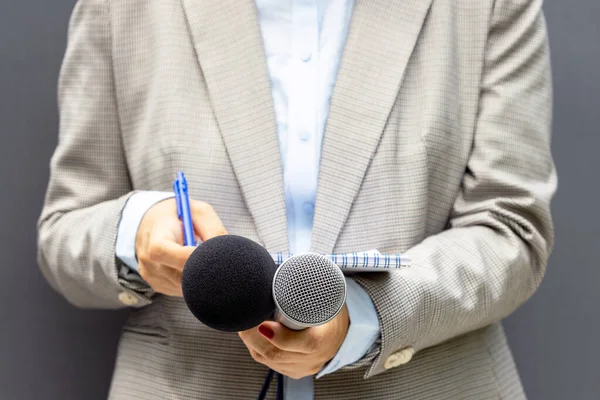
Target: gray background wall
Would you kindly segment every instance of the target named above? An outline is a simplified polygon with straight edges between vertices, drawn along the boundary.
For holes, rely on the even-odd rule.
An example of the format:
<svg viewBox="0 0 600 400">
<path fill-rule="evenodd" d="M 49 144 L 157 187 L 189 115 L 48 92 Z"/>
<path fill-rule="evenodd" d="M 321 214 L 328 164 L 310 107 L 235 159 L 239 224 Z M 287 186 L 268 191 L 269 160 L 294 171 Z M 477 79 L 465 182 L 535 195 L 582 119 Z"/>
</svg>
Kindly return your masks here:
<svg viewBox="0 0 600 400">
<path fill-rule="evenodd" d="M 70 306 L 49 288 L 38 271 L 35 259 L 35 223 L 40 210 L 48 178 L 48 162 L 57 140 L 56 86 L 58 71 L 64 50 L 68 18 L 76 0 L 0 0 L 0 400 L 43 399 L 106 399 L 120 327 L 125 317 L 125 312 L 80 311 Z M 579 0 L 575 2 L 548 0 L 545 7 L 550 29 L 555 85 L 555 123 L 553 148 L 560 178 L 560 189 L 553 205 L 557 231 L 557 243 L 545 281 L 533 299 L 506 321 L 505 326 L 529 399 L 600 399 L 600 311 L 600 270 L 596 255 L 600 245 L 599 180 L 600 168 L 600 35 L 597 22 L 600 17 L 600 0 Z"/>
</svg>

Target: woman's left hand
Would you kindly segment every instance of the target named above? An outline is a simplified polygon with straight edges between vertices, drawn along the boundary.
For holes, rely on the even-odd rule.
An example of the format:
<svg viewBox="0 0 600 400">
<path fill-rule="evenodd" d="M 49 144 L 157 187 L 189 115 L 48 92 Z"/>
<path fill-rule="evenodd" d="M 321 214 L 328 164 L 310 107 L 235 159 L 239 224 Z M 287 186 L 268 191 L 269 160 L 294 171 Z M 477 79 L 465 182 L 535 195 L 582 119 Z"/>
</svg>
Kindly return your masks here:
<svg viewBox="0 0 600 400">
<path fill-rule="evenodd" d="M 294 379 L 298 379 L 317 374 L 327 362 L 333 358 L 344 341 L 349 327 L 349 316 L 346 304 L 339 314 L 332 320 L 326 324 L 297 331 L 290 330 L 280 323 L 271 321 L 265 321 L 259 326 L 239 333 L 240 337 L 247 347 L 254 360 L 267 366 L 277 372 Z"/>
</svg>

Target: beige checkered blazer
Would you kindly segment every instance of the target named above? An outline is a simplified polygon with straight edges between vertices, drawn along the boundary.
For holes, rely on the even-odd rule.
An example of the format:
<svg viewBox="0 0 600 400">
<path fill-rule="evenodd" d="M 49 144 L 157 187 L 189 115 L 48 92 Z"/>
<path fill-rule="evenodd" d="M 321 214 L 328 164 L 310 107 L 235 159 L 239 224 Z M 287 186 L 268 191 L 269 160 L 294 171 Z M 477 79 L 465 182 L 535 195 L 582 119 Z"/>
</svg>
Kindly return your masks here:
<svg viewBox="0 0 600 400">
<path fill-rule="evenodd" d="M 554 235 L 548 206 L 557 183 L 550 151 L 551 87 L 546 30 L 540 0 L 357 0 L 324 138 L 313 234 L 313 251 L 342 252 L 376 248 L 383 252 L 407 252 L 414 265 L 397 273 L 356 277 L 374 301 L 381 323 L 381 346 L 358 363 L 316 381 L 316 399 L 521 399 L 525 396 L 499 321 L 530 297 L 542 280 Z M 288 251 L 282 175 L 271 92 L 254 0 L 79 0 L 70 23 L 68 46 L 60 77 L 60 141 L 52 160 L 49 188 L 39 224 L 39 261 L 43 272 L 54 288 L 79 307 L 118 308 L 125 302 L 137 303 L 123 332 L 110 393 L 110 399 L 253 399 L 258 393 L 267 368 L 254 362 L 236 335 L 214 331 L 194 320 L 181 299 L 155 295 L 132 277 L 115 258 L 115 241 L 122 208 L 135 190 L 170 190 L 176 170 L 186 171 L 193 197 L 213 204 L 229 232 L 257 240 L 273 252 Z"/>
</svg>

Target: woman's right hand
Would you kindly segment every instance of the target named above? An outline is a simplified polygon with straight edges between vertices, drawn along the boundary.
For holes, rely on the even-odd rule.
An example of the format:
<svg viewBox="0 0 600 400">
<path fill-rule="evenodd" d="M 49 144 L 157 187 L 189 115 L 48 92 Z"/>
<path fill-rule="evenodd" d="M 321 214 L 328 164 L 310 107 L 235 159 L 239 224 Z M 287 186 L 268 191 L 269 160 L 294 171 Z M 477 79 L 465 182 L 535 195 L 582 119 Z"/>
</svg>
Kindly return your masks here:
<svg viewBox="0 0 600 400">
<path fill-rule="evenodd" d="M 175 199 L 171 198 L 157 203 L 147 211 L 142 220 L 138 229 L 136 239 L 136 254 L 138 261 L 140 275 L 151 286 L 155 292 L 171 296 L 182 296 L 181 280 L 183 268 L 187 260 L 196 247 L 190 246 L 184 246 L 182 222 L 178 219 Z M 205 241 L 213 237 L 228 234 L 213 208 L 207 203 L 191 200 L 190 208 L 196 236 Z"/>
</svg>

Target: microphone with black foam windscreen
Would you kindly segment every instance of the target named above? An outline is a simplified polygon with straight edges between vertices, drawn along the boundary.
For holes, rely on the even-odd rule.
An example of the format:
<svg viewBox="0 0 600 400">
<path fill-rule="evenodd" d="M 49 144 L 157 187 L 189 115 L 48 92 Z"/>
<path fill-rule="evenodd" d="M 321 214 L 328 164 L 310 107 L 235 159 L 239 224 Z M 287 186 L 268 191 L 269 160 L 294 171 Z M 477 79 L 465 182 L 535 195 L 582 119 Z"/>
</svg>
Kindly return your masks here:
<svg viewBox="0 0 600 400">
<path fill-rule="evenodd" d="M 223 331 L 238 332 L 252 328 L 269 319 L 275 319 L 291 329 L 298 330 L 323 324 L 333 319 L 342 310 L 346 295 L 346 284 L 343 273 L 339 267 L 325 256 L 311 253 L 293 256 L 278 266 L 272 256 L 259 244 L 249 239 L 233 235 L 226 235 L 213 238 L 203 243 L 194 250 L 184 267 L 182 282 L 184 300 L 194 316 L 208 327 Z"/>
</svg>

